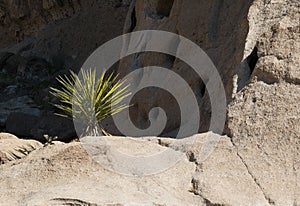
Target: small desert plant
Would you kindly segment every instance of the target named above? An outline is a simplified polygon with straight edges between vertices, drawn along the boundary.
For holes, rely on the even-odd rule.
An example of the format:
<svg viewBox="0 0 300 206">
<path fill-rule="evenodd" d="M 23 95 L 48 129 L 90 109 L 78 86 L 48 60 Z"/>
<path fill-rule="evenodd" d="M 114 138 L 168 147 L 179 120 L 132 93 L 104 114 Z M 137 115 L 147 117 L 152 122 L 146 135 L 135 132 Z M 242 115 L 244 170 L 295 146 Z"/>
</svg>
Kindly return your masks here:
<svg viewBox="0 0 300 206">
<path fill-rule="evenodd" d="M 48 146 L 49 145 L 53 145 L 54 143 L 52 142 L 58 139 L 58 137 L 57 136 L 53 137 L 48 135 L 49 134 L 44 134 L 46 135 L 43 135 L 46 141 L 46 144 L 45 142 L 44 147 Z"/>
<path fill-rule="evenodd" d="M 82 76 L 82 82 L 78 75 L 72 72 L 70 77 L 65 76 L 63 77 L 59 76 L 56 80 L 62 85 L 62 89 L 51 88 L 51 94 L 58 98 L 61 104 L 54 105 L 65 113 L 58 115 L 69 118 L 82 124 L 85 128 L 80 136 L 98 136 L 102 134 L 108 135 L 101 125 L 101 120 L 113 115 L 121 111 L 127 107 L 126 105 L 121 105 L 121 103 L 129 94 L 127 91 L 128 85 L 124 86 L 124 82 L 117 80 L 118 75 L 113 74 L 108 75 L 103 71 L 98 81 L 96 71 L 97 70 L 82 70 L 81 74 Z"/>
</svg>

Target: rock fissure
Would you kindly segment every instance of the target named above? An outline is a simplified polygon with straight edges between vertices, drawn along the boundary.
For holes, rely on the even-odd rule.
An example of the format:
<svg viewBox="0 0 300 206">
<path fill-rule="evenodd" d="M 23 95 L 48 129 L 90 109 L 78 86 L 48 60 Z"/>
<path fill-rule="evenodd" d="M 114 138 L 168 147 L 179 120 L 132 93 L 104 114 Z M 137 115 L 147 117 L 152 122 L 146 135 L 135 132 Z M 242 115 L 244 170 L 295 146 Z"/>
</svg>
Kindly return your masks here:
<svg viewBox="0 0 300 206">
<path fill-rule="evenodd" d="M 189 191 L 195 195 L 198 196 L 203 199 L 203 204 L 204 202 L 205 206 L 225 206 L 225 204 L 218 203 L 214 203 L 207 198 L 202 195 L 199 191 L 200 190 L 199 187 L 199 181 L 193 178 L 191 182 L 192 184 L 192 189 L 190 190 Z"/>
<path fill-rule="evenodd" d="M 65 198 L 53 198 L 52 201 L 54 201 L 54 202 L 68 206 L 73 206 L 77 205 L 84 206 L 100 206 L 99 204 L 91 203 L 81 200 L 77 199 Z"/>
<path fill-rule="evenodd" d="M 241 161 L 244 166 L 245 166 L 246 170 L 251 177 L 251 178 L 261 191 L 263 193 L 264 197 L 268 202 L 271 205 L 275 205 L 274 199 L 273 201 L 267 194 L 266 194 L 261 185 L 258 181 L 257 179 L 250 170 L 247 164 L 243 158 L 239 153 L 237 148 L 234 143 L 232 142 L 234 146 L 235 147 L 236 147 L 236 154 Z"/>
</svg>

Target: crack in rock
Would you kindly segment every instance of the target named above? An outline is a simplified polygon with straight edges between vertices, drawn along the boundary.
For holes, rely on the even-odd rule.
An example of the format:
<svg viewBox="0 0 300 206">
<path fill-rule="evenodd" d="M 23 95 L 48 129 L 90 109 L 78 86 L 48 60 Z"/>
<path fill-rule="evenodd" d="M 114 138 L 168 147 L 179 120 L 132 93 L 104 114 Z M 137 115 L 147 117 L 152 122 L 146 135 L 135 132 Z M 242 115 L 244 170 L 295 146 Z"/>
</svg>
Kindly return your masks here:
<svg viewBox="0 0 300 206">
<path fill-rule="evenodd" d="M 226 206 L 225 204 L 215 203 L 211 202 L 208 198 L 206 198 L 201 194 L 198 192 L 202 189 L 199 188 L 199 180 L 196 180 L 194 177 L 191 182 L 192 184 L 192 189 L 190 190 L 189 191 L 195 195 L 196 195 L 202 198 L 205 205 L 208 206 Z"/>
<path fill-rule="evenodd" d="M 51 200 L 54 201 L 60 204 L 62 204 L 68 206 L 73 206 L 77 205 L 84 206 L 100 206 L 100 205 L 93 203 L 86 202 L 78 199 L 64 198 L 55 198 Z M 121 206 L 123 205 L 119 205 L 117 206 Z"/>
<path fill-rule="evenodd" d="M 236 147 L 237 151 L 236 153 L 237 155 L 238 156 L 245 167 L 249 175 L 250 175 L 254 182 L 259 188 L 262 192 L 264 196 L 264 197 L 268 202 L 271 205 L 275 205 L 274 199 L 273 201 L 269 196 L 268 198 L 268 196 L 264 191 L 262 187 L 254 175 L 253 175 L 248 166 L 242 157 L 238 152 L 238 150 L 236 146 L 237 145 L 232 144 Z"/>
</svg>

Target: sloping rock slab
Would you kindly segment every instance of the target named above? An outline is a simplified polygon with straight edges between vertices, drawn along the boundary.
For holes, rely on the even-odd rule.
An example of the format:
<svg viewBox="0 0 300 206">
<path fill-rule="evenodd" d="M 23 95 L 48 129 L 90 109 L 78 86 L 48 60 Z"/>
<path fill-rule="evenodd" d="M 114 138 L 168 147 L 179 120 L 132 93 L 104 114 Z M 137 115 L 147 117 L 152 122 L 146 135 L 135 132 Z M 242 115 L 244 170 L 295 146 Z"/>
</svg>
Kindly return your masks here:
<svg viewBox="0 0 300 206">
<path fill-rule="evenodd" d="M 42 147 L 43 145 L 40 143 L 36 141 L 32 140 L 23 140 L 19 139 L 15 136 L 7 133 L 0 133 L 0 164 L 3 164 L 13 160 L 19 159 L 25 156 L 26 156 L 33 151 Z"/>
<path fill-rule="evenodd" d="M 230 205 L 269 205 L 262 192 L 249 174 L 245 166 L 237 155 L 236 150 L 228 137 L 221 137 L 211 133 L 206 133 L 179 140 L 166 138 L 146 137 L 137 139 L 124 137 L 98 137 L 101 141 L 90 138 L 90 140 L 83 143 L 75 143 L 51 145 L 31 153 L 25 158 L 18 161 L 0 166 L 0 205 L 26 205 L 30 206 L 79 205 L 106 205 L 131 206 L 135 205 L 156 206 L 160 205 L 175 206 Z M 149 175 L 130 173 L 122 174 L 113 167 L 108 167 L 99 160 L 102 156 L 106 160 L 112 160 L 114 149 L 122 154 L 133 157 L 133 161 L 138 157 L 149 157 L 157 155 L 166 150 L 171 150 L 175 154 L 183 154 L 173 166 Z M 206 158 L 202 158 L 206 147 L 214 145 L 215 149 Z M 150 166 L 146 158 L 143 165 Z M 102 140 L 107 143 L 100 147 Z M 92 141 L 96 141 L 93 147 Z M 83 145 L 89 143 L 89 147 Z M 162 157 L 161 162 L 165 161 Z"/>
</svg>

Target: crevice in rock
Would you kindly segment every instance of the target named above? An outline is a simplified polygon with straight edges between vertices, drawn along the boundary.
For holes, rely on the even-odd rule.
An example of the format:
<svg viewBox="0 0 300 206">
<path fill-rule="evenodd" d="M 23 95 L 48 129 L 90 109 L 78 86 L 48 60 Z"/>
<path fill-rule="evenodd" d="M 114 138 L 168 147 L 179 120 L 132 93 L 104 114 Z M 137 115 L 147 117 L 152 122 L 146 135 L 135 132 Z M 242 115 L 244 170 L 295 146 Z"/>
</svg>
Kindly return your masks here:
<svg viewBox="0 0 300 206">
<path fill-rule="evenodd" d="M 153 2 L 154 5 L 150 7 L 148 11 L 147 12 L 147 16 L 153 19 L 159 20 L 164 18 L 166 17 L 167 19 L 170 15 L 174 2 L 174 0 L 155 0 L 157 1 Z"/>
<path fill-rule="evenodd" d="M 225 204 L 215 203 L 211 202 L 208 198 L 206 198 L 202 195 L 201 195 L 199 191 L 200 191 L 199 184 L 199 180 L 197 180 L 193 178 L 191 182 L 192 184 L 192 189 L 189 191 L 195 195 L 196 195 L 200 197 L 203 199 L 205 205 L 208 206 L 225 206 Z"/>
<path fill-rule="evenodd" d="M 134 5 L 131 15 L 130 19 L 131 17 L 131 24 L 129 29 L 129 33 L 130 32 L 134 31 L 135 28 L 137 23 L 136 12 L 136 8 Z"/>
<path fill-rule="evenodd" d="M 72 206 L 76 205 L 85 206 L 100 206 L 100 205 L 93 203 L 86 202 L 78 199 L 64 198 L 55 198 L 50 201 L 54 201 L 67 206 Z"/>
<path fill-rule="evenodd" d="M 169 63 L 170 61 L 170 67 L 168 68 L 173 68 L 174 65 L 176 60 L 176 57 L 169 55 L 167 57 Z"/>
<path fill-rule="evenodd" d="M 174 3 L 174 0 L 162 0 L 158 1 L 156 9 L 157 9 L 157 15 L 163 17 L 169 17 L 170 13 Z"/>
<path fill-rule="evenodd" d="M 203 197 L 204 201 L 206 206 L 225 206 L 225 204 L 213 203 L 209 200 L 208 199 Z"/>
<path fill-rule="evenodd" d="M 251 76 L 253 72 L 258 61 L 258 48 L 256 47 L 255 46 L 251 53 L 241 64 L 237 72 L 237 80 L 236 84 L 237 87 L 235 92 L 238 92 L 242 90 L 250 81 Z"/>
<path fill-rule="evenodd" d="M 292 84 L 296 85 L 300 85 L 300 79 L 293 78 L 287 77 L 285 79 L 286 82 Z"/>
<path fill-rule="evenodd" d="M 251 53 L 246 59 L 248 65 L 250 70 L 250 75 L 252 74 L 254 70 L 258 60 L 258 47 L 257 49 L 256 45 Z"/>
<path fill-rule="evenodd" d="M 167 142 L 165 142 L 160 139 L 158 139 L 158 144 L 161 146 L 170 148 L 169 147 L 170 144 Z"/>
<path fill-rule="evenodd" d="M 264 196 L 264 197 L 269 204 L 271 205 L 275 205 L 274 199 L 273 201 L 264 191 L 262 187 L 254 175 L 253 175 L 248 166 L 240 154 L 239 154 L 237 146 L 236 146 L 232 140 L 232 138 L 230 138 L 233 145 L 236 149 L 237 150 L 236 153 L 239 158 L 240 159 L 242 163 L 245 167 L 248 173 L 253 180 L 254 182 L 258 187 L 261 191 Z"/>
<path fill-rule="evenodd" d="M 204 97 L 204 96 L 206 92 L 206 84 L 202 81 L 200 85 L 200 92 L 202 97 Z"/>
<path fill-rule="evenodd" d="M 196 157 L 195 156 L 194 152 L 190 151 L 189 150 L 186 154 L 189 162 L 194 163 L 196 167 L 195 172 L 201 172 L 203 171 L 203 167 L 202 163 L 200 163 L 198 162 Z"/>
</svg>

